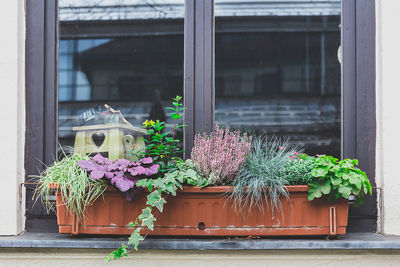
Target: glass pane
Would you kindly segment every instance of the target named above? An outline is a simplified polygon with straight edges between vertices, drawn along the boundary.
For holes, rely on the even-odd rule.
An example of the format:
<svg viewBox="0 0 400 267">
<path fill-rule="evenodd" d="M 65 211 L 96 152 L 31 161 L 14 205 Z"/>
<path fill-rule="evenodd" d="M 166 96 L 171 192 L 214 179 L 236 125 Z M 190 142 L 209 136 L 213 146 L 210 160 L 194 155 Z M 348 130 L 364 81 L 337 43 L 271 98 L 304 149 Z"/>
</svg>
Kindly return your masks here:
<svg viewBox="0 0 400 267">
<path fill-rule="evenodd" d="M 144 120 L 149 119 L 155 119 L 166 120 L 169 116 L 166 107 L 170 105 L 171 98 L 183 94 L 183 60 L 184 0 L 154 0 L 150 1 L 132 0 L 59 0 L 60 31 L 59 56 L 59 114 L 58 139 L 64 150 L 70 152 L 70 147 L 74 146 L 76 132 L 72 127 L 81 126 L 94 123 L 83 120 L 81 114 L 89 110 L 96 111 L 105 109 L 103 104 L 107 104 L 116 110 L 120 110 L 127 121 L 135 127 L 141 127 Z"/>
<path fill-rule="evenodd" d="M 340 43 L 340 23 L 341 1 L 337 0 L 323 1 L 306 1 L 302 0 L 290 1 L 246 0 L 248 1 L 215 0 L 216 29 L 215 44 L 215 92 L 215 120 L 220 124 L 249 131 L 256 134 L 276 135 L 285 139 L 289 138 L 290 142 L 303 144 L 309 154 L 329 154 L 340 157 L 341 137 L 341 82 L 340 65 L 337 54 Z"/>
</svg>

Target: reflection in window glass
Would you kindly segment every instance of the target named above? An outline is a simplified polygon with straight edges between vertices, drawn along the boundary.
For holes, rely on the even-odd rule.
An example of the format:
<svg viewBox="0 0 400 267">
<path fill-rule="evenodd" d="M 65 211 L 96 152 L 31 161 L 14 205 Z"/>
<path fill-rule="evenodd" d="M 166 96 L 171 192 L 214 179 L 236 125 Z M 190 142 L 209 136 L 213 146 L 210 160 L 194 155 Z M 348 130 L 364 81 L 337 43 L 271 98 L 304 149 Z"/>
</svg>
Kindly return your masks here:
<svg viewBox="0 0 400 267">
<path fill-rule="evenodd" d="M 59 106 L 58 129 L 58 141 L 68 153 L 74 144 L 75 134 L 71 127 L 86 125 L 80 116 L 83 112 L 107 104 L 120 111 L 133 126 L 140 127 L 143 121 L 150 118 L 164 120 L 169 117 L 166 108 L 170 103 L 172 97 L 183 94 L 183 58 L 184 0 L 153 0 L 149 1 L 133 0 L 59 0 L 60 26 L 58 89 Z"/>
<path fill-rule="evenodd" d="M 323 1 L 306 1 L 302 0 L 290 1 L 249 0 L 245 1 L 215 0 L 216 27 L 215 46 L 215 79 L 215 120 L 221 124 L 250 131 L 256 134 L 276 135 L 297 143 L 305 145 L 307 154 L 331 154 L 340 157 L 341 123 L 341 85 L 340 64 L 337 57 L 337 51 L 340 44 L 340 22 L 341 2 L 337 0 Z"/>
</svg>

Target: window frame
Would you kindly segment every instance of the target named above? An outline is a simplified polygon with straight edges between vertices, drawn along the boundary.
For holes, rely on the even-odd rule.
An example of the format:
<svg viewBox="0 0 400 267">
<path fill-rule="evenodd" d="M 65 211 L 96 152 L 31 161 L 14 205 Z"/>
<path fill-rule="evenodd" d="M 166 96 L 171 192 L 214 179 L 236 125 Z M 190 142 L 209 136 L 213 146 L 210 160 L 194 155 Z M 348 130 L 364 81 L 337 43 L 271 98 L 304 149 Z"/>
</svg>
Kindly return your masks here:
<svg viewBox="0 0 400 267">
<path fill-rule="evenodd" d="M 376 132 L 375 75 L 375 0 L 360 1 L 352 0 L 342 0 L 342 110 L 342 157 L 359 158 L 361 169 L 366 170 L 371 182 L 375 187 L 375 154 Z M 25 180 L 30 180 L 29 176 L 38 174 L 44 167 L 41 163 L 50 164 L 55 157 L 57 138 L 57 78 L 58 36 L 58 8 L 57 1 L 33 0 L 26 2 L 26 95 Z M 214 76 L 214 0 L 185 0 L 184 37 L 184 98 L 185 108 L 184 123 L 192 126 L 186 128 L 184 134 L 184 147 L 189 158 L 194 136 L 198 131 L 211 131 L 214 120 L 215 85 Z M 26 201 L 26 230 L 36 232 L 57 232 L 56 218 L 52 215 L 46 215 L 45 211 L 39 203 L 33 206 L 33 186 L 28 185 Z M 367 197 L 365 205 L 357 209 L 351 208 L 349 220 L 351 226 L 362 232 L 375 232 L 377 217 L 376 194 L 372 197 Z"/>
</svg>

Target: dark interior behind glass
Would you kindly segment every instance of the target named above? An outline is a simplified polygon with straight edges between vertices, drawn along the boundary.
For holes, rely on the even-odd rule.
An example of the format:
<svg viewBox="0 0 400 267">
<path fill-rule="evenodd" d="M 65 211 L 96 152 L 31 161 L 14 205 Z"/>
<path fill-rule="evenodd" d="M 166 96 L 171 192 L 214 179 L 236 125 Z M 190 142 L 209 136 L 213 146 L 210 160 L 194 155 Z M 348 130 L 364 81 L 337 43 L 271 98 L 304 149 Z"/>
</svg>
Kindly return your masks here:
<svg viewBox="0 0 400 267">
<path fill-rule="evenodd" d="M 230 127 L 243 129 L 258 135 L 276 135 L 291 142 L 304 145 L 308 154 L 330 154 L 340 158 L 341 136 L 341 75 L 337 52 L 340 45 L 340 1 L 329 1 L 329 7 L 315 2 L 312 7 L 303 1 L 294 1 L 290 4 L 283 1 L 265 1 L 252 4 L 245 1 L 234 1 L 216 0 L 215 75 L 215 93 L 216 97 L 215 120 L 219 123 Z"/>
</svg>

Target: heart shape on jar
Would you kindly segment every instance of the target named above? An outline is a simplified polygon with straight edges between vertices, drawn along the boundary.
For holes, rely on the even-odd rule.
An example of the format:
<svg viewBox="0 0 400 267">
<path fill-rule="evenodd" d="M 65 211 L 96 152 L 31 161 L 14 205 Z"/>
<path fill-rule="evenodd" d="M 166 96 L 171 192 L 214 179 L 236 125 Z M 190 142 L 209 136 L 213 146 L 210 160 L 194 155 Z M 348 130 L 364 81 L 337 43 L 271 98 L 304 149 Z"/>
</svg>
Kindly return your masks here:
<svg viewBox="0 0 400 267">
<path fill-rule="evenodd" d="M 100 132 L 98 133 L 93 133 L 91 137 L 91 138 L 93 142 L 98 148 L 104 143 L 105 137 L 104 133 Z"/>
</svg>

